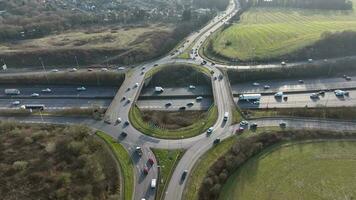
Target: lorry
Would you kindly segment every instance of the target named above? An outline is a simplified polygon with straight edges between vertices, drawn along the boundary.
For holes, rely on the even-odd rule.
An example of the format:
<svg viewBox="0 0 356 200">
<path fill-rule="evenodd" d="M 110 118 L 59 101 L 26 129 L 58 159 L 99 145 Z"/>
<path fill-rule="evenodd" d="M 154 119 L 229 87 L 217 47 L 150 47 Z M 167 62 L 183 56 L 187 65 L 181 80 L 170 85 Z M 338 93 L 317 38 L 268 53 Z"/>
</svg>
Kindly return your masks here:
<svg viewBox="0 0 356 200">
<path fill-rule="evenodd" d="M 20 90 L 16 89 L 5 89 L 5 94 L 8 95 L 19 95 L 20 94 Z"/>
<path fill-rule="evenodd" d="M 239 101 L 259 101 L 261 98 L 261 94 L 243 94 L 239 95 Z"/>
</svg>

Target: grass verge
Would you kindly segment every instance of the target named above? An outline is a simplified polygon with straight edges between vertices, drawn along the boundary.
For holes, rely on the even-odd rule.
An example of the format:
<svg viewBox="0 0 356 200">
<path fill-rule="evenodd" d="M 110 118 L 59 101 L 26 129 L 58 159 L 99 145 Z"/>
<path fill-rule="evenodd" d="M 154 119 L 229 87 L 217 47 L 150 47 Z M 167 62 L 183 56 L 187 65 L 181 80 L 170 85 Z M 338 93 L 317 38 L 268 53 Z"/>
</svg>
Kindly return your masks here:
<svg viewBox="0 0 356 200">
<path fill-rule="evenodd" d="M 149 78 L 151 77 L 162 69 L 168 67 L 174 67 L 185 66 L 192 67 L 193 69 L 203 73 L 210 77 L 211 76 L 210 71 L 206 68 L 199 65 L 189 64 L 164 64 L 166 65 L 162 65 L 155 67 L 147 72 L 145 75 L 145 79 Z"/>
<path fill-rule="evenodd" d="M 164 192 L 167 185 L 176 166 L 183 155 L 184 154 L 184 150 L 174 150 L 156 149 L 152 149 L 153 152 L 157 160 L 159 167 L 160 165 L 159 172 L 159 181 L 156 197 L 157 200 L 160 200 L 164 198 Z"/>
<path fill-rule="evenodd" d="M 129 113 L 129 117 L 130 121 L 135 128 L 141 132 L 145 134 L 153 137 L 171 139 L 178 139 L 192 137 L 200 134 L 204 132 L 216 122 L 218 115 L 218 110 L 216 105 L 212 105 L 207 112 L 208 113 L 206 117 L 197 121 L 193 124 L 187 127 L 182 128 L 174 130 L 161 129 L 152 125 L 148 123 L 143 120 L 141 112 L 138 107 L 135 105 L 131 107 Z"/>
<path fill-rule="evenodd" d="M 120 165 L 124 180 L 123 179 L 124 185 L 124 195 L 123 195 L 125 200 L 132 200 L 133 196 L 134 186 L 134 168 L 133 163 L 128 153 L 122 145 L 118 143 L 110 136 L 104 133 L 104 132 L 99 131 L 95 133 L 101 138 L 110 146 L 116 157 Z"/>
</svg>

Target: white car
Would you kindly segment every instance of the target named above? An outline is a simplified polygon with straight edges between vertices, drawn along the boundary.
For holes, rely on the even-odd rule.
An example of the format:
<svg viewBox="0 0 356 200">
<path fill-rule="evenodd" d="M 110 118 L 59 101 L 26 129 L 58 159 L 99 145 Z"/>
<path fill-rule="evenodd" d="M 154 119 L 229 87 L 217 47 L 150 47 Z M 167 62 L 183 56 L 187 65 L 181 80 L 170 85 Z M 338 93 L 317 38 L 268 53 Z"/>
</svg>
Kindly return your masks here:
<svg viewBox="0 0 356 200">
<path fill-rule="evenodd" d="M 319 98 L 319 95 L 316 93 L 312 93 L 310 96 L 310 98 L 314 99 Z"/>
<path fill-rule="evenodd" d="M 278 92 L 273 95 L 276 97 L 282 97 L 283 96 L 283 92 Z"/>
<path fill-rule="evenodd" d="M 189 89 L 194 89 L 197 88 L 193 85 L 189 85 Z"/>
<path fill-rule="evenodd" d="M 83 86 L 79 87 L 78 86 L 77 91 L 85 91 L 87 89 Z"/>
<path fill-rule="evenodd" d="M 264 89 L 270 89 L 270 86 L 268 85 L 264 85 Z"/>
<path fill-rule="evenodd" d="M 336 96 L 342 96 L 350 94 L 346 91 L 340 90 L 335 90 L 334 92 Z"/>
<path fill-rule="evenodd" d="M 251 85 L 255 86 L 259 86 L 260 84 L 256 82 L 255 82 Z"/>
<path fill-rule="evenodd" d="M 16 106 L 20 104 L 20 101 L 14 101 L 13 100 L 12 105 Z"/>
<path fill-rule="evenodd" d="M 201 96 L 200 96 L 196 97 L 197 102 L 198 101 L 200 101 L 204 98 Z"/>
<path fill-rule="evenodd" d="M 124 70 L 126 68 L 124 67 L 118 67 L 118 70 Z"/>
<path fill-rule="evenodd" d="M 139 85 L 139 83 L 135 83 L 134 87 L 137 88 Z"/>
<path fill-rule="evenodd" d="M 151 182 L 151 188 L 154 189 L 156 188 L 156 184 L 157 180 L 156 179 L 152 179 Z"/>
<path fill-rule="evenodd" d="M 52 69 L 51 72 L 59 72 L 59 70 L 57 69 Z"/>
<path fill-rule="evenodd" d="M 78 70 L 75 68 L 73 68 L 68 71 L 72 72 L 76 72 Z"/>
<path fill-rule="evenodd" d="M 281 63 L 282 66 L 286 65 L 286 63 L 287 62 L 283 61 Z"/>
<path fill-rule="evenodd" d="M 207 133 L 209 134 L 213 132 L 213 127 L 209 127 L 211 128 L 208 128 Z"/>
<path fill-rule="evenodd" d="M 33 93 L 32 92 L 31 97 L 38 97 L 41 96 L 37 93 Z"/>
<path fill-rule="evenodd" d="M 313 59 L 308 59 L 309 64 L 310 63 L 313 62 Z"/>
<path fill-rule="evenodd" d="M 117 119 L 117 123 L 121 123 L 121 121 L 122 121 L 120 117 L 118 118 Z"/>
<path fill-rule="evenodd" d="M 44 92 L 49 93 L 53 91 L 49 88 L 45 88 L 47 89 L 43 89 L 42 92 Z"/>
<path fill-rule="evenodd" d="M 101 71 L 108 71 L 108 69 L 106 68 L 101 68 Z"/>
</svg>

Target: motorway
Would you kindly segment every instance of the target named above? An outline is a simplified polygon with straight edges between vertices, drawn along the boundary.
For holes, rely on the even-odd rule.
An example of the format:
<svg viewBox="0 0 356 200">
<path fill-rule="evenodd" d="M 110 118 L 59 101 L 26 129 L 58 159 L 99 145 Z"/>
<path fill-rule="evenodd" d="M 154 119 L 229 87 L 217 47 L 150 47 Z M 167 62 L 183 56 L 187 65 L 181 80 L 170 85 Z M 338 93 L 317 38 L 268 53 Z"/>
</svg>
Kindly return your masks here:
<svg viewBox="0 0 356 200">
<path fill-rule="evenodd" d="M 286 101 L 281 98 L 275 98 L 274 95 L 262 95 L 258 105 L 251 102 L 242 102 L 238 101 L 238 98 L 234 98 L 235 102 L 242 108 L 290 108 L 313 107 L 352 107 L 356 106 L 356 90 L 350 90 L 348 96 L 337 97 L 333 91 L 329 92 L 325 92 L 325 95 L 321 95 L 317 98 L 312 98 L 309 96 L 313 93 L 308 92 L 304 93 L 299 93 L 287 94 L 288 100 Z"/>
<path fill-rule="evenodd" d="M 211 106 L 213 102 L 211 98 L 206 98 L 199 101 L 195 99 L 182 99 L 166 100 L 166 102 L 165 102 L 161 100 L 141 100 L 137 101 L 137 104 L 140 109 L 145 110 L 149 110 L 170 111 L 175 111 L 179 110 L 179 108 L 183 106 L 188 110 L 208 110 L 210 106 Z M 169 106 L 166 106 L 167 101 L 168 102 L 169 102 L 173 105 Z M 186 105 L 189 103 L 193 103 L 193 105 Z"/>
<path fill-rule="evenodd" d="M 303 83 L 298 83 L 299 79 L 278 80 L 250 82 L 237 84 L 232 84 L 231 86 L 233 94 L 259 93 L 275 93 L 279 91 L 288 92 L 300 92 L 317 91 L 324 90 L 347 89 L 356 89 L 356 76 L 352 76 L 350 81 L 344 80 L 346 79 L 342 77 L 332 78 L 323 78 L 303 79 Z M 264 89 L 265 84 L 271 87 L 268 89 Z M 257 83 L 256 82 L 260 85 L 254 87 L 253 83 Z"/>
<path fill-rule="evenodd" d="M 42 117 L 37 116 L 25 117 L 0 117 L 0 119 L 13 120 L 30 123 L 35 122 L 62 124 L 84 124 L 96 130 L 101 130 L 118 139 L 128 151 L 131 156 L 135 166 L 134 170 L 135 174 L 134 199 L 139 200 L 143 198 L 151 200 L 155 199 L 156 190 L 150 188 L 151 179 L 158 179 L 158 171 L 157 162 L 150 148 L 179 149 L 185 148 L 187 150 L 176 167 L 166 189 L 164 199 L 169 200 L 178 200 L 182 199 L 183 190 L 186 186 L 186 181 L 181 182 L 181 175 L 184 170 L 188 170 L 188 178 L 194 165 L 199 158 L 212 147 L 213 141 L 217 138 L 224 139 L 232 136 L 237 125 L 231 126 L 232 117 L 231 113 L 235 103 L 233 98 L 228 80 L 220 71 L 218 67 L 232 67 L 218 64 L 214 66 L 209 63 L 203 67 L 214 72 L 214 76 L 222 75 L 222 79 L 215 80 L 212 76 L 212 94 L 214 102 L 218 109 L 218 118 L 216 122 L 213 126 L 213 132 L 208 138 L 205 133 L 191 138 L 185 138 L 178 140 L 169 140 L 150 137 L 140 132 L 130 125 L 126 126 L 122 123 L 118 124 L 113 123 L 119 116 L 123 122 L 129 121 L 129 110 L 135 103 L 143 105 L 142 99 L 138 101 L 144 82 L 144 75 L 149 70 L 155 67 L 155 65 L 183 63 L 189 63 L 200 64 L 203 59 L 200 55 L 194 59 L 183 60 L 174 58 L 189 48 L 198 50 L 211 33 L 215 31 L 227 22 L 240 9 L 238 3 L 233 0 L 231 1 L 226 11 L 219 14 L 204 27 L 199 31 L 194 33 L 187 37 L 184 44 L 172 53 L 155 61 L 144 63 L 132 69 L 119 89 L 114 91 L 115 95 L 109 106 L 105 115 L 105 121 L 111 122 L 111 124 L 86 118 L 70 117 L 52 117 L 48 116 Z M 348 130 L 356 130 L 356 122 L 329 121 L 312 119 L 294 119 L 266 118 L 252 121 L 259 123 L 259 127 L 270 126 L 276 126 L 282 121 L 286 121 L 288 127 L 301 128 L 321 129 L 341 131 Z M 142 174 L 142 170 L 150 157 L 156 162 L 145 177 Z M 135 146 L 139 146 L 143 149 L 143 154 L 141 158 L 136 155 L 135 150 Z M 125 139 L 118 137 L 123 130 L 129 134 Z M 237 68 L 246 69 L 254 68 L 254 66 L 237 66 Z M 225 111 L 229 113 L 227 122 L 223 120 Z M 257 66 L 262 68 L 277 67 L 277 65 Z M 132 100 L 129 102 L 121 100 L 123 96 Z M 140 86 L 132 88 L 136 82 Z M 156 104 L 149 100 L 149 105 Z M 141 75 L 142 67 L 146 68 Z M 328 99 L 332 95 L 326 94 Z M 173 101 L 173 106 L 177 103 Z"/>
</svg>

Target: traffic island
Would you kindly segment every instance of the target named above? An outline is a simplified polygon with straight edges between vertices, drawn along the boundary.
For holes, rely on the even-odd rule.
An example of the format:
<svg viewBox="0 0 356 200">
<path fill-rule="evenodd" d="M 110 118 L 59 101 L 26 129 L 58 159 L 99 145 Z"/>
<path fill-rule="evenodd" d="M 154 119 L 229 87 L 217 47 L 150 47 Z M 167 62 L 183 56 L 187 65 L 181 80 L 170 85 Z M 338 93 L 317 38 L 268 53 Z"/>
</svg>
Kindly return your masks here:
<svg viewBox="0 0 356 200">
<path fill-rule="evenodd" d="M 218 117 L 218 110 L 216 105 L 212 105 L 207 112 L 204 118 L 198 119 L 192 124 L 186 127 L 171 130 L 158 127 L 146 121 L 142 118 L 142 114 L 139 108 L 135 105 L 130 108 L 129 114 L 129 119 L 133 127 L 134 127 L 141 132 L 147 135 L 154 137 L 168 139 L 179 139 L 193 137 L 200 134 L 204 133 L 208 128 L 214 125 Z"/>
</svg>

